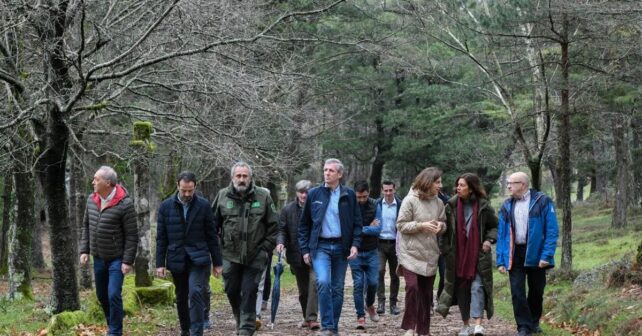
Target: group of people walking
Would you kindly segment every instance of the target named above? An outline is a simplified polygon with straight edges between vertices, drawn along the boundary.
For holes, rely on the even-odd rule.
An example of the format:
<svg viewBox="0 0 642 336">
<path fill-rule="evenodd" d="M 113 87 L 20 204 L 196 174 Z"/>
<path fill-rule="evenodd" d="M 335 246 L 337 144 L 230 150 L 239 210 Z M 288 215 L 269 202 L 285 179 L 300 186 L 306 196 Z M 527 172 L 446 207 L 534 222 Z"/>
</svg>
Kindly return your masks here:
<svg viewBox="0 0 642 336">
<path fill-rule="evenodd" d="M 403 200 L 396 195 L 394 182 L 383 181 L 380 200 L 371 199 L 368 182 L 360 181 L 350 188 L 341 183 L 344 167 L 338 159 L 327 159 L 323 169 L 323 183 L 315 187 L 306 179 L 296 183 L 296 199 L 284 207 L 278 216 L 268 190 L 253 183 L 251 166 L 240 161 L 231 168 L 231 185 L 219 191 L 212 205 L 196 192 L 196 176 L 185 171 L 177 177 L 177 193 L 162 202 L 158 211 L 156 264 L 158 276 L 164 277 L 169 269 L 175 286 L 177 309 L 182 336 L 202 335 L 209 307 L 209 276 L 222 277 L 225 291 L 235 319 L 237 335 L 255 335 L 261 304 L 257 294 L 273 250 L 285 254 L 297 284 L 302 316 L 300 327 L 319 331 L 321 335 L 337 335 L 343 305 L 345 276 L 349 265 L 352 274 L 356 329 L 366 329 L 366 317 L 375 324 L 386 311 L 393 315 L 402 313 L 398 306 L 399 276 L 405 279 L 405 304 L 401 326 L 406 335 L 429 335 L 432 309 L 446 318 L 451 306 L 458 305 L 463 323 L 459 336 L 485 335 L 482 319 L 493 317 L 493 258 L 490 247 L 496 243 L 496 266 L 501 274 L 509 273 L 513 308 L 519 336 L 542 332 L 539 326 L 547 269 L 553 267 L 558 231 L 553 203 L 549 197 L 529 187 L 528 175 L 520 172 L 510 175 L 507 182 L 511 197 L 506 200 L 496 216 L 478 176 L 466 172 L 457 178 L 454 197 L 443 198 L 441 171 L 433 167 L 426 168 L 417 175 L 408 194 Z M 94 194 L 89 198 L 80 247 L 81 263 L 88 263 L 88 254 L 93 255 L 97 296 L 105 313 L 110 335 L 121 335 L 123 314 L 121 292 L 123 276 L 132 269 L 138 240 L 134 207 L 125 190 L 117 182 L 116 173 L 109 167 L 101 167 L 93 178 Z M 445 265 L 443 290 L 439 293 L 438 304 L 433 303 L 433 286 L 441 262 Z M 386 263 L 390 272 L 390 286 L 387 307 L 385 291 Z"/>
</svg>

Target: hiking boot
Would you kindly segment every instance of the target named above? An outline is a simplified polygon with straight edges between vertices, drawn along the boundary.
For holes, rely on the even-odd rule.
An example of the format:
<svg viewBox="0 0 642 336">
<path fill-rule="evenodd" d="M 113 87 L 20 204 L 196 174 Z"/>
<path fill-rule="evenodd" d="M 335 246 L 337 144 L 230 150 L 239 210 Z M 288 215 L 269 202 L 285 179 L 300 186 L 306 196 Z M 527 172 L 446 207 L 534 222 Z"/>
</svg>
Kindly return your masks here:
<svg viewBox="0 0 642 336">
<path fill-rule="evenodd" d="M 379 302 L 378 307 L 376 312 L 380 315 L 384 315 L 385 313 L 385 301 L 381 302 Z"/>
<path fill-rule="evenodd" d="M 255 330 L 259 331 L 262 326 L 262 322 L 261 319 L 257 317 L 257 319 L 255 321 Z"/>
<path fill-rule="evenodd" d="M 543 330 L 542 329 L 538 324 L 533 331 L 532 333 L 543 333 Z"/>
<path fill-rule="evenodd" d="M 516 335 L 517 336 L 531 336 L 531 334 L 528 330 L 524 329 L 520 329 Z"/>
<path fill-rule="evenodd" d="M 469 325 L 464 325 L 461 329 L 457 335 L 460 336 L 468 336 L 472 335 L 473 331 L 473 328 Z"/>
<path fill-rule="evenodd" d="M 473 335 L 476 336 L 484 336 L 485 332 L 484 328 L 480 325 L 476 325 L 474 326 Z"/>
<path fill-rule="evenodd" d="M 304 321 L 300 323 L 299 326 L 301 328 L 309 328 L 309 323 L 308 321 Z"/>
<path fill-rule="evenodd" d="M 365 330 L 365 324 L 366 322 L 365 317 L 359 317 L 357 321 L 357 324 L 356 329 L 361 330 Z"/>
<path fill-rule="evenodd" d="M 318 330 L 320 329 L 320 325 L 319 322 L 315 321 L 309 321 L 308 324 L 310 330 Z"/>
<path fill-rule="evenodd" d="M 377 322 L 379 321 L 379 315 L 377 314 L 374 306 L 370 306 L 366 308 L 366 310 L 372 322 Z"/>
<path fill-rule="evenodd" d="M 390 307 L 390 313 L 393 315 L 399 315 L 400 313 L 400 309 L 395 305 L 397 304 L 391 304 Z"/>
</svg>

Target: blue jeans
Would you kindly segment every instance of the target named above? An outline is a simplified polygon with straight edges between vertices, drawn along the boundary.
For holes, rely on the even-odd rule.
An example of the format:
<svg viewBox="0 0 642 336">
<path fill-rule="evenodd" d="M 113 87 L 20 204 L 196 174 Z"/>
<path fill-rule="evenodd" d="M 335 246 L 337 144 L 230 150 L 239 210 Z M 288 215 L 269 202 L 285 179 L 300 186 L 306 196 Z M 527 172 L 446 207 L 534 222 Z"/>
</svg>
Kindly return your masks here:
<svg viewBox="0 0 642 336">
<path fill-rule="evenodd" d="M 343 250 L 342 243 L 339 241 L 334 242 L 319 240 L 318 248 L 314 257 L 312 263 L 317 279 L 317 290 L 321 319 L 321 326 L 323 330 L 328 330 L 338 332 L 338 327 L 343 301 L 345 275 L 347 270 L 348 262 Z"/>
<path fill-rule="evenodd" d="M 368 307 L 373 305 L 375 300 L 375 296 L 377 292 L 378 284 L 379 257 L 377 249 L 367 251 L 359 251 L 357 258 L 349 262 L 352 274 L 353 282 L 353 293 L 354 301 L 357 317 L 365 317 L 364 300 L 364 290 L 366 294 L 365 305 Z"/>
<path fill-rule="evenodd" d="M 188 261 L 184 272 L 180 273 L 172 273 L 172 279 L 175 286 L 177 309 L 181 330 L 184 333 L 191 329 L 191 334 L 196 336 L 203 335 L 203 324 L 205 319 L 206 299 L 210 299 L 205 294 L 208 287 L 209 269 L 210 265 L 201 266 L 197 266 Z"/>
<path fill-rule="evenodd" d="M 121 268 L 122 263 L 121 259 L 115 259 L 110 261 L 106 261 L 98 257 L 93 256 L 94 267 L 96 294 L 104 313 L 107 322 L 109 335 L 122 335 L 122 328 L 124 313 L 122 298 L 121 294 L 124 277 Z"/>
</svg>

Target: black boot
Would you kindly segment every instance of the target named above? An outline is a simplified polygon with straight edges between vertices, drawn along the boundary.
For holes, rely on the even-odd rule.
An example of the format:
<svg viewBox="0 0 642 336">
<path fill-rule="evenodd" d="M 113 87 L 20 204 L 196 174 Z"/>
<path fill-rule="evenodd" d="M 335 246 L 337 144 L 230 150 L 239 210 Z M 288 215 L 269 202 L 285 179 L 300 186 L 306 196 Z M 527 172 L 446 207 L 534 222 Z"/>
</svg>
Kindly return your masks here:
<svg viewBox="0 0 642 336">
<path fill-rule="evenodd" d="M 393 315 L 398 315 L 400 314 L 400 310 L 397 306 L 396 304 L 391 304 L 390 307 L 390 313 Z"/>
<path fill-rule="evenodd" d="M 385 314 L 385 301 L 380 301 L 377 308 L 377 314 L 381 315 Z"/>
</svg>

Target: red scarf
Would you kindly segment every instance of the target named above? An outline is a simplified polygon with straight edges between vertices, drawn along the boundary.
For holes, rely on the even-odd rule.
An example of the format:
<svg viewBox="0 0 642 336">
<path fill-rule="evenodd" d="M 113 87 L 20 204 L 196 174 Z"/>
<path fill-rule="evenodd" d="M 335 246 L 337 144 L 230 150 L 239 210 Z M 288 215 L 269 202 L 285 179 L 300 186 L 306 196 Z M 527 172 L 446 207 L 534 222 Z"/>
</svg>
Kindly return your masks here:
<svg viewBox="0 0 642 336">
<path fill-rule="evenodd" d="M 479 204 L 477 200 L 473 199 L 473 205 L 471 223 L 467 238 L 466 235 L 466 221 L 464 213 L 464 205 L 462 199 L 458 197 L 456 212 L 456 232 L 457 268 L 456 275 L 462 287 L 471 284 L 476 275 L 476 270 L 480 246 L 480 236 L 478 224 L 478 212 Z"/>
</svg>

